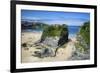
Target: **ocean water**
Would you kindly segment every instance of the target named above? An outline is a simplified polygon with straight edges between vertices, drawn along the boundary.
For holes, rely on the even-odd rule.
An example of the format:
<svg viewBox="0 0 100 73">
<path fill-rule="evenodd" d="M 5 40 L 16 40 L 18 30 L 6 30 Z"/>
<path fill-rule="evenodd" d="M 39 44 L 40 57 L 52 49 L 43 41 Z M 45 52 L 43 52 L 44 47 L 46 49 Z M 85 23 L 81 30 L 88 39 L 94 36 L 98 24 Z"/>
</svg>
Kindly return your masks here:
<svg viewBox="0 0 100 73">
<path fill-rule="evenodd" d="M 38 29 L 26 29 L 22 30 L 22 32 L 42 32 L 44 30 Z"/>
<path fill-rule="evenodd" d="M 77 33 L 79 32 L 80 26 L 68 26 L 69 35 L 69 39 L 70 38 L 76 37 Z M 43 32 L 43 30 L 39 29 L 24 29 L 26 30 L 22 30 L 22 32 Z"/>
<path fill-rule="evenodd" d="M 69 35 L 69 39 L 70 38 L 76 37 L 77 33 L 79 32 L 80 26 L 68 26 Z"/>
</svg>

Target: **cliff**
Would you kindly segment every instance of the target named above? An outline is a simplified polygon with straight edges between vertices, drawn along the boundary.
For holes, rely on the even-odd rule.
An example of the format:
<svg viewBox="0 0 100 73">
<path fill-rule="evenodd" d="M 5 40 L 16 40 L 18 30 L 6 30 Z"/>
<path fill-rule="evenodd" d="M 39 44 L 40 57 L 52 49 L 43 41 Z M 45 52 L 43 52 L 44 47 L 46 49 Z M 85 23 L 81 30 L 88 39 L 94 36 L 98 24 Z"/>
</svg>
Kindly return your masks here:
<svg viewBox="0 0 100 73">
<path fill-rule="evenodd" d="M 64 44 L 68 41 L 68 29 L 67 25 L 63 24 L 63 25 L 56 24 L 54 25 L 50 25 L 43 30 L 43 35 L 42 33 L 41 41 L 39 41 L 51 47 L 55 48 Z"/>
<path fill-rule="evenodd" d="M 71 58 L 73 60 L 86 60 L 90 58 L 90 22 L 86 22 L 83 24 L 84 25 L 80 27 L 80 30 L 78 34 L 77 35 L 76 40 L 77 38 L 77 43 L 75 43 L 75 45 L 76 49 Z"/>
</svg>

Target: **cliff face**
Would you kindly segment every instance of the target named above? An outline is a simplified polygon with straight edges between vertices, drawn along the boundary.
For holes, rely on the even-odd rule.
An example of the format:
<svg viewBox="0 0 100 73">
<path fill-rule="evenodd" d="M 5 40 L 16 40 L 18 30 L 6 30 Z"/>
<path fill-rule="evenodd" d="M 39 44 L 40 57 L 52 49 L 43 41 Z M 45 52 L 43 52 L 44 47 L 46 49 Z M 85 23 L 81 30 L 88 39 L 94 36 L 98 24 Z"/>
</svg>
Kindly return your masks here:
<svg viewBox="0 0 100 73">
<path fill-rule="evenodd" d="M 61 25 L 57 25 L 59 24 L 55 25 L 50 25 L 43 30 L 43 34 L 42 35 L 40 43 L 41 42 L 44 44 L 48 45 L 50 47 L 55 48 L 64 44 L 68 41 L 68 28 L 65 24 Z"/>
<path fill-rule="evenodd" d="M 67 41 L 68 43 L 68 33 L 69 35 L 68 31 L 68 27 L 65 25 L 63 25 L 62 28 L 60 35 L 59 41 L 58 42 L 58 46 L 60 46 L 66 43 Z"/>
<path fill-rule="evenodd" d="M 83 26 L 81 27 L 78 35 L 77 38 L 80 44 L 84 49 L 84 50 L 88 50 L 90 47 L 90 23 L 89 22 L 85 22 Z"/>
<path fill-rule="evenodd" d="M 90 22 L 86 22 L 83 24 L 84 25 L 80 27 L 80 30 L 78 34 L 77 33 L 77 37 L 76 40 L 77 38 L 77 43 L 75 44 L 76 50 L 73 54 L 71 58 L 73 60 L 86 60 L 90 58 Z"/>
</svg>

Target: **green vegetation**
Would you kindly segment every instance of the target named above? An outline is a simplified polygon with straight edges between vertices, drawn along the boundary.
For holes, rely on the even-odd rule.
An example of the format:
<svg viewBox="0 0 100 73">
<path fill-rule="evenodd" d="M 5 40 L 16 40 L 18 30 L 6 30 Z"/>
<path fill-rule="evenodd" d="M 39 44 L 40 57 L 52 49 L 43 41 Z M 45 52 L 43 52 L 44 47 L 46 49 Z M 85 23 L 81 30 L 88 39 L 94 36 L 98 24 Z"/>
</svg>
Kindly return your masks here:
<svg viewBox="0 0 100 73">
<path fill-rule="evenodd" d="M 78 43 L 76 44 L 76 48 L 77 48 L 82 52 L 83 52 L 87 51 L 90 47 L 90 22 L 85 22 L 83 26 L 79 28 L 81 29 L 80 30 L 77 36 Z"/>
<path fill-rule="evenodd" d="M 88 22 L 84 23 L 84 24 L 81 28 L 79 34 L 80 32 L 80 34 L 83 38 L 87 44 L 90 44 L 90 22 Z"/>
<path fill-rule="evenodd" d="M 43 40 L 47 37 L 57 37 L 55 36 L 60 37 L 64 39 L 66 39 L 63 37 L 65 36 L 67 39 L 68 38 L 68 35 L 67 36 L 67 37 L 66 36 L 66 34 L 68 34 L 68 30 L 68 28 L 66 24 L 61 25 L 57 24 L 53 25 L 49 25 L 43 30 L 43 34 L 42 35 L 41 40 Z"/>
<path fill-rule="evenodd" d="M 54 36 L 60 36 L 61 31 L 62 29 L 60 25 L 59 26 L 57 25 L 50 25 L 52 26 L 48 26 L 48 27 L 44 29 L 43 35 L 46 37 L 49 36 L 47 37 Z"/>
</svg>

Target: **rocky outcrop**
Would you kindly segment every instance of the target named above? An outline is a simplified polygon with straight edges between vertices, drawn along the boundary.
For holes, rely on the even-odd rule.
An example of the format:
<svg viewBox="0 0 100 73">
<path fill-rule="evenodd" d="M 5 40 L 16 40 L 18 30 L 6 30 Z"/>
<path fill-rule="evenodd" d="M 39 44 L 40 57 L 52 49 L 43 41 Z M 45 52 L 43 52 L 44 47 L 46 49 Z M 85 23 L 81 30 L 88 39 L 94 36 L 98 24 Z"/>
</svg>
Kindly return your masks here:
<svg viewBox="0 0 100 73">
<path fill-rule="evenodd" d="M 81 27 L 79 32 L 77 36 L 78 45 L 82 47 L 83 49 L 84 47 L 84 51 L 87 51 L 90 47 L 90 22 L 85 22 L 83 26 Z"/>
<path fill-rule="evenodd" d="M 68 40 L 68 29 L 67 25 L 63 24 L 64 25 L 60 25 L 56 24 L 58 25 L 50 25 L 43 30 L 43 32 L 40 42 L 36 43 L 37 46 L 38 44 L 41 45 L 41 49 L 42 48 L 40 52 L 39 51 L 35 52 L 35 56 L 41 57 L 41 58 L 53 56 L 56 56 L 56 53 L 59 47 L 60 46 L 61 46 L 67 42 Z"/>
<path fill-rule="evenodd" d="M 60 37 L 58 42 L 58 46 L 60 46 L 66 43 L 67 41 L 68 43 L 68 27 L 65 25 L 64 24 L 60 35 Z"/>
<path fill-rule="evenodd" d="M 57 48 L 58 46 L 59 37 L 46 37 L 44 41 L 42 41 L 42 44 L 47 45 L 49 47 L 53 48 Z"/>
<path fill-rule="evenodd" d="M 68 29 L 67 25 L 63 24 L 64 25 L 60 25 L 56 24 L 58 25 L 53 25 L 49 26 L 46 28 L 44 30 L 41 38 L 41 42 L 44 44 L 48 45 L 50 47 L 55 48 L 64 44 L 68 41 Z"/>
<path fill-rule="evenodd" d="M 77 44 L 76 42 L 75 47 L 76 49 L 74 53 L 73 51 L 72 57 L 69 59 L 74 60 L 85 60 L 90 59 L 90 24 L 91 23 L 88 22 L 84 23 L 83 27 L 82 25 L 79 32 L 77 35 Z"/>
</svg>

